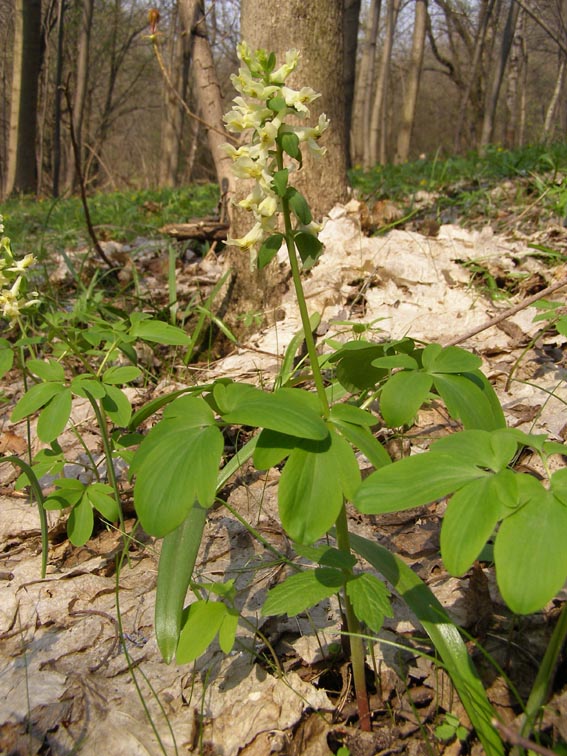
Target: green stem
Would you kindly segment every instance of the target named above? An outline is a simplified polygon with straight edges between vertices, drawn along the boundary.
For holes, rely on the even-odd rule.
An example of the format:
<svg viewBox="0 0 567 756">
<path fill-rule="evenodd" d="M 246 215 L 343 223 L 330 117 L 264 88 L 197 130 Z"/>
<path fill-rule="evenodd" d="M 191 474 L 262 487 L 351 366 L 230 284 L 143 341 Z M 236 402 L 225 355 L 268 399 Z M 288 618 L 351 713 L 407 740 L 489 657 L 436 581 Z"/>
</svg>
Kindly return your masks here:
<svg viewBox="0 0 567 756">
<path fill-rule="evenodd" d="M 283 196 L 282 201 L 282 212 L 284 220 L 285 237 L 297 302 L 299 307 L 307 351 L 311 365 L 313 379 L 320 402 L 324 418 L 328 417 L 330 409 L 326 393 L 310 322 L 305 296 L 302 285 L 300 272 L 291 219 L 291 212 L 287 198 Z M 277 162 L 279 170 L 283 170 L 283 153 L 278 144 L 277 155 Z"/>
<path fill-rule="evenodd" d="M 343 596 L 349 640 L 352 669 L 361 730 L 370 732 L 372 729 L 368 696 L 366 684 L 364 642 L 361 636 L 361 628 L 360 623 L 354 612 L 351 602 L 345 590 Z M 343 504 L 341 511 L 336 521 L 336 529 L 337 545 L 341 551 L 350 554 L 350 540 L 348 528 L 348 523 L 345 505 Z"/>
</svg>

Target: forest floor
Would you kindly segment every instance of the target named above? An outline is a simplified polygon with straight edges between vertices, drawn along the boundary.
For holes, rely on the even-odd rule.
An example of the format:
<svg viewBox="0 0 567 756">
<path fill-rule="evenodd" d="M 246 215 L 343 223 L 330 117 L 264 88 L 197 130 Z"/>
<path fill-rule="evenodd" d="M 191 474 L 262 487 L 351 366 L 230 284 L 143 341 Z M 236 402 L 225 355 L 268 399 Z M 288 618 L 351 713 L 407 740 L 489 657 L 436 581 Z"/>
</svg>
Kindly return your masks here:
<svg viewBox="0 0 567 756">
<path fill-rule="evenodd" d="M 443 670 L 419 651 L 431 651 L 416 620 L 401 601 L 393 597 L 394 616 L 368 646 L 367 664 L 374 732 L 362 733 L 356 727 L 350 669 L 341 652 L 340 613 L 335 601 L 324 602 L 308 614 L 291 619 L 263 619 L 259 612 L 266 589 L 283 577 L 282 568 L 239 520 L 219 506 L 210 515 L 197 565 L 198 575 L 210 579 L 235 578 L 242 621 L 236 650 L 226 657 L 215 644 L 194 664 L 178 667 L 162 662 L 154 638 L 153 617 L 159 543 L 137 530 L 127 559 L 116 573 L 123 540 L 118 532 L 100 525 L 84 548 L 73 548 L 66 537 L 64 516 L 51 511 L 48 575 L 42 580 L 39 518 L 34 504 L 12 487 L 17 473 L 7 464 L 0 465 L 0 755 L 150 756 L 193 753 L 226 756 L 329 756 L 332 752 L 357 756 L 482 754 L 464 709 Z M 564 336 L 546 322 L 533 322 L 539 311 L 529 306 L 472 336 L 468 333 L 567 276 L 567 229 L 560 218 L 544 215 L 539 204 L 517 206 L 518 186 L 505 180 L 492 189 L 500 197 L 497 217 L 450 218 L 449 224 L 434 211 L 435 197 L 424 192 L 420 212 L 380 236 L 368 236 L 368 229 L 396 221 L 396 206 L 377 203 L 362 213 L 356 202 L 334 208 L 321 235 L 327 249 L 318 264 L 304 277 L 309 309 L 322 315 L 317 337 L 322 348 L 329 337 L 345 338 L 353 333 L 346 322 L 374 323 L 369 337 L 376 340 L 406 336 L 446 344 L 457 341 L 483 358 L 483 370 L 494 385 L 511 426 L 567 441 L 567 368 Z M 514 733 L 535 676 L 565 595 L 561 595 L 536 615 L 513 618 L 500 599 L 490 563 L 482 562 L 462 578 L 449 577 L 439 556 L 439 528 L 444 502 L 426 508 L 376 518 L 349 511 L 351 529 L 395 550 L 426 581 L 454 620 L 468 633 L 470 650 L 498 716 Z M 268 387 L 277 374 L 285 349 L 301 325 L 292 294 L 288 291 L 268 324 L 251 331 L 244 344 L 226 350 L 224 357 L 190 366 L 171 366 L 156 386 L 143 390 L 127 389 L 135 406 L 189 382 L 227 376 Z M 277 521 L 277 470 L 265 475 L 248 468 L 228 484 L 221 496 L 272 545 L 285 554 L 291 548 Z M 166 305 L 167 273 L 162 241 L 139 240 L 127 245 L 106 241 L 105 251 L 133 261 L 143 290 L 162 293 Z M 441 406 L 430 403 L 406 431 L 381 438 L 393 457 L 423 448 L 452 423 Z M 176 272 L 179 300 L 188 301 L 198 285 L 204 293 L 223 275 L 223 259 L 210 254 L 203 258 L 189 254 Z M 539 730 L 548 745 L 567 743 L 567 661 L 564 657 Z M 4 379 L 0 451 L 24 455 L 27 449 L 25 423 L 11 424 L 9 414 L 23 390 L 20 376 L 14 370 Z M 72 412 L 90 455 L 101 455 L 101 441 L 87 402 L 76 401 Z M 84 451 L 70 429 L 59 440 L 70 461 L 66 474 L 79 475 Z M 129 481 L 122 479 L 129 531 L 135 526 Z M 66 286 L 64 264 L 52 270 L 61 274 L 60 286 Z M 520 464 L 538 474 L 529 455 Z M 565 288 L 550 298 L 564 304 Z"/>
</svg>

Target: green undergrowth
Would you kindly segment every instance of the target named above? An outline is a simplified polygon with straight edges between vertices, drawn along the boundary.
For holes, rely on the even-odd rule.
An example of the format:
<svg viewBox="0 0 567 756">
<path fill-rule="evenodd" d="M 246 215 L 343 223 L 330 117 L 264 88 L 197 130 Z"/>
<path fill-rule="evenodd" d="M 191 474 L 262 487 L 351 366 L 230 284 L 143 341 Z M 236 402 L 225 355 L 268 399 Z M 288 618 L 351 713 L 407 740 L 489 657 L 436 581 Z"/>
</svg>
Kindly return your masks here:
<svg viewBox="0 0 567 756">
<path fill-rule="evenodd" d="M 100 193 L 90 196 L 88 200 L 92 221 L 100 240 L 110 239 L 123 242 L 129 242 L 140 236 L 149 237 L 159 235 L 159 230 L 164 224 L 184 222 L 192 218 L 210 215 L 215 211 L 218 201 L 218 187 L 214 184 L 196 184 L 181 188 L 148 189 L 129 192 Z M 79 197 L 56 199 L 24 196 L 11 199 L 0 205 L 0 211 L 10 232 L 13 245 L 21 252 L 45 253 L 52 249 L 65 249 L 81 243 L 87 239 L 83 208 Z"/>
<path fill-rule="evenodd" d="M 462 156 L 442 157 L 438 155 L 398 165 L 379 165 L 367 172 L 355 167 L 350 174 L 351 183 L 362 198 L 370 202 L 385 198 L 398 202 L 411 212 L 418 192 L 427 192 L 441 195 L 434 198 L 435 209 L 439 213 L 446 209 L 453 209 L 460 219 L 482 213 L 490 215 L 500 198 L 490 191 L 505 180 L 517 180 L 511 192 L 507 193 L 506 199 L 520 205 L 529 205 L 540 197 L 545 207 L 561 219 L 567 215 L 567 142 L 550 145 L 533 145 L 514 150 L 507 150 L 494 146 L 489 148 L 483 156 L 474 151 Z"/>
</svg>

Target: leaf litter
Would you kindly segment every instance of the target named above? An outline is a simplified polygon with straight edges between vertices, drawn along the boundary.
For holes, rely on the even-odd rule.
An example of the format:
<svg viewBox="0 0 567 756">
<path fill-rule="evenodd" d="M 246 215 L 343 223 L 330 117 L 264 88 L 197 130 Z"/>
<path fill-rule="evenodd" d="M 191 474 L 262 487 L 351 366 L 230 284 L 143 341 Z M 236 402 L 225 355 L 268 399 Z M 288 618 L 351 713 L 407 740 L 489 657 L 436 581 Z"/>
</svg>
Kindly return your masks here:
<svg viewBox="0 0 567 756">
<path fill-rule="evenodd" d="M 206 580 L 236 579 L 238 606 L 244 618 L 235 651 L 226 658 L 215 644 L 194 664 L 177 667 L 162 663 L 152 631 L 159 544 L 137 530 L 126 562 L 117 576 L 115 563 L 123 545 L 119 533 L 100 528 L 81 550 L 68 544 L 59 513 L 49 512 L 51 539 L 48 575 L 40 580 L 40 526 L 35 506 L 12 490 L 14 474 L 5 464 L 0 469 L 0 619 L 2 700 L 0 704 L 0 754 L 120 754 L 198 753 L 252 756 L 271 753 L 313 756 L 335 753 L 342 745 L 353 754 L 419 753 L 479 753 L 477 745 L 436 739 L 434 729 L 445 712 L 471 727 L 445 673 L 426 656 L 418 623 L 401 601 L 393 597 L 394 614 L 370 647 L 367 662 L 376 732 L 369 734 L 355 730 L 350 671 L 341 654 L 341 611 L 334 598 L 295 618 L 260 618 L 264 592 L 284 577 L 285 571 L 239 521 L 218 508 L 211 513 L 197 565 L 197 577 Z M 346 321 L 373 323 L 372 339 L 411 337 L 445 344 L 476 329 L 517 301 L 565 278 L 565 264 L 551 267 L 528 244 L 556 242 L 563 251 L 567 235 L 561 226 L 537 232 L 537 237 L 444 225 L 430 235 L 414 230 L 392 230 L 383 236 L 367 237 L 360 230 L 360 206 L 353 202 L 332 210 L 320 238 L 327 248 L 318 265 L 304 276 L 309 311 L 320 313 L 319 340 L 347 338 Z M 525 700 L 564 595 L 536 615 L 513 622 L 498 595 L 492 570 L 478 564 L 461 580 L 447 575 L 439 558 L 438 535 L 443 501 L 428 508 L 369 518 L 350 511 L 352 531 L 374 539 L 400 554 L 429 585 L 455 621 L 471 634 L 470 649 L 500 718 L 513 726 L 519 710 L 507 684 L 475 647 L 474 638 L 497 660 Z M 470 336 L 465 345 L 477 352 L 502 401 L 509 424 L 529 432 L 544 432 L 563 442 L 567 437 L 564 336 L 533 322 L 535 311 L 527 307 L 491 328 Z M 301 326 L 291 291 L 281 301 L 270 323 L 225 357 L 197 368 L 202 381 L 224 375 L 267 386 L 276 378 L 286 348 Z M 224 493 L 229 505 L 260 532 L 265 541 L 285 555 L 290 546 L 277 523 L 277 469 L 264 476 L 246 468 Z M 393 452 L 423 449 L 449 422 L 442 408 L 434 403 L 420 412 L 414 425 L 403 438 L 383 438 Z M 189 297 L 195 286 L 211 286 L 222 276 L 222 261 L 211 257 L 191 259 L 177 272 L 180 297 Z M 150 291 L 165 290 L 165 271 L 155 247 L 146 243 L 140 256 L 144 284 Z M 545 713 L 543 726 L 566 739 L 567 692 L 558 689 Z M 6 407 L 1 440 L 5 452 L 21 452 L 26 443 L 23 425 L 10 426 Z M 90 431 L 89 408 L 79 399 L 74 404 L 75 419 Z M 155 396 L 183 383 L 181 371 L 156 388 Z M 89 453 L 100 453 L 100 438 L 87 430 Z M 61 441 L 70 453 L 77 441 L 70 432 Z M 6 388 L 7 398 L 18 397 L 17 380 Z M 135 258 L 136 247 L 108 252 Z M 503 287 L 513 288 L 514 300 L 502 299 Z M 532 471 L 533 459 L 521 460 Z"/>
</svg>

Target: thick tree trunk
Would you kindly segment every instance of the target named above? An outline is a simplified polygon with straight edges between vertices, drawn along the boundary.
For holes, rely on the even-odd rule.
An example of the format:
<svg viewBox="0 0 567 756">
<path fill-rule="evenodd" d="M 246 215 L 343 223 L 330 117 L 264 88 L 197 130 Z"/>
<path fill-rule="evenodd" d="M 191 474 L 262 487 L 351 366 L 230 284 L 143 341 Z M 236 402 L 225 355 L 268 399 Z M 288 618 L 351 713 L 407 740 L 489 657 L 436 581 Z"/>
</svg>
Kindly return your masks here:
<svg viewBox="0 0 567 756">
<path fill-rule="evenodd" d="M 41 0 L 16 0 L 15 9 L 15 32 L 13 54 L 13 74 L 11 92 L 10 134 L 9 141 L 7 178 L 3 193 L 7 196 L 14 192 L 29 193 L 37 191 L 36 136 L 38 82 L 41 65 Z"/>
<path fill-rule="evenodd" d="M 395 162 L 399 163 L 406 162 L 409 158 L 410 147 L 415 117 L 416 106 L 423 61 L 427 23 L 427 0 L 415 0 L 415 18 L 412 47 L 409 65 L 408 75 L 401 122 L 398 134 Z"/>
</svg>

